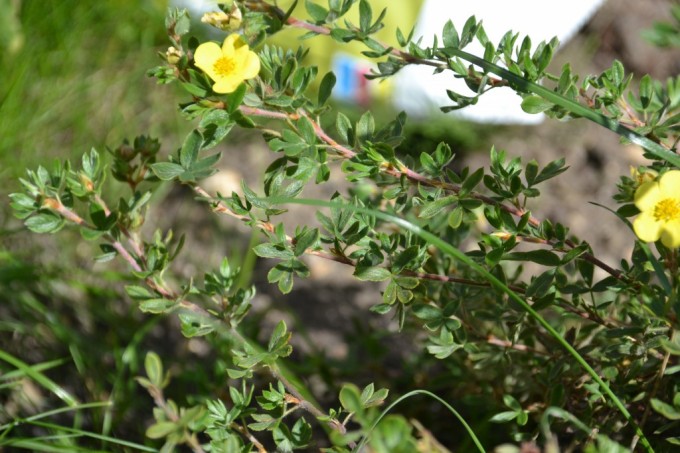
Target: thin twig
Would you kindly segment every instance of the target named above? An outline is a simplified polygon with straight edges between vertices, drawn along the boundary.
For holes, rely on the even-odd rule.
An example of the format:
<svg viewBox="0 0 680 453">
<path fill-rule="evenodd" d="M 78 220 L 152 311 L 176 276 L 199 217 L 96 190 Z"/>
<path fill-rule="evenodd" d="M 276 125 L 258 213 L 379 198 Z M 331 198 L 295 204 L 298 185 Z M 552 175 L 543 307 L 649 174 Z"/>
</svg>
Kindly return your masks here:
<svg viewBox="0 0 680 453">
<path fill-rule="evenodd" d="M 245 437 L 256 447 L 259 453 L 267 453 L 266 449 L 261 442 L 250 433 L 245 426 L 242 426 L 236 423 L 231 423 L 230 427 L 241 433 Z"/>
</svg>

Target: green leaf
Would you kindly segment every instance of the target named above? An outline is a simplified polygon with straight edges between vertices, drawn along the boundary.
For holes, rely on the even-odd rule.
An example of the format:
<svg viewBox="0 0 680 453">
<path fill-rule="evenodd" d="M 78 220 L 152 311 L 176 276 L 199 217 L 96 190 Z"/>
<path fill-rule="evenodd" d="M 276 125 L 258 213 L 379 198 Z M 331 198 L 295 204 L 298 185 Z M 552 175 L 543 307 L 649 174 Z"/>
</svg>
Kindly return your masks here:
<svg viewBox="0 0 680 453">
<path fill-rule="evenodd" d="M 640 80 L 639 90 L 640 102 L 644 110 L 650 105 L 652 99 L 653 93 L 653 89 L 652 85 L 651 78 L 648 73 Z"/>
<path fill-rule="evenodd" d="M 344 142 L 353 145 L 354 140 L 351 122 L 347 116 L 341 113 L 338 113 L 336 119 L 336 128 Z"/>
<path fill-rule="evenodd" d="M 444 26 L 442 35 L 442 39 L 444 46 L 449 47 L 458 48 L 460 40 L 456 29 L 452 21 L 448 20 Z"/>
<path fill-rule="evenodd" d="M 291 259 L 294 255 L 292 252 L 281 245 L 275 245 L 271 243 L 264 243 L 260 244 L 253 248 L 253 252 L 258 256 L 262 258 Z"/>
<path fill-rule="evenodd" d="M 451 211 L 448 216 L 447 221 L 448 225 L 453 229 L 459 228 L 462 223 L 464 216 L 464 211 L 461 207 L 457 207 Z"/>
<path fill-rule="evenodd" d="M 610 75 L 610 79 L 614 84 L 618 88 L 621 84 L 624 78 L 625 72 L 624 66 L 619 60 L 615 60 L 612 65 L 610 71 L 608 71 Z"/>
<path fill-rule="evenodd" d="M 391 277 L 392 273 L 388 269 L 381 267 L 376 266 L 366 267 L 361 267 L 357 266 L 353 275 L 360 280 L 365 281 L 383 281 Z"/>
<path fill-rule="evenodd" d="M 374 118 L 370 111 L 366 111 L 361 117 L 357 124 L 356 129 L 357 136 L 359 140 L 364 141 L 370 141 L 373 137 L 375 126 Z"/>
<path fill-rule="evenodd" d="M 200 97 L 202 98 L 206 96 L 208 91 L 204 88 L 192 83 L 188 83 L 184 82 L 180 84 L 188 93 L 194 96 Z"/>
<path fill-rule="evenodd" d="M 152 425 L 147 429 L 145 434 L 147 438 L 154 439 L 158 439 L 166 437 L 170 434 L 178 430 L 179 428 L 178 424 L 174 422 L 169 422 L 159 422 Z"/>
<path fill-rule="evenodd" d="M 389 394 L 389 389 L 383 388 L 374 392 L 372 396 L 366 401 L 365 406 L 366 408 L 376 406 L 383 404 L 385 400 Z"/>
<path fill-rule="evenodd" d="M 383 315 L 387 313 L 392 310 L 392 305 L 391 305 L 387 303 L 381 303 L 370 307 L 370 311 L 378 314 Z M 395 295 L 396 297 L 396 292 Z"/>
<path fill-rule="evenodd" d="M 269 271 L 268 276 L 269 283 L 278 282 L 278 287 L 282 294 L 288 294 L 292 290 L 294 282 L 293 275 L 292 271 L 278 265 Z"/>
<path fill-rule="evenodd" d="M 142 312 L 149 313 L 158 314 L 167 312 L 171 309 L 176 305 L 176 301 L 160 298 L 150 299 L 140 302 L 139 307 Z"/>
<path fill-rule="evenodd" d="M 325 105 L 325 104 L 329 98 L 336 83 L 336 77 L 333 72 L 328 72 L 323 78 L 320 84 L 318 98 L 318 105 L 321 106 Z"/>
<path fill-rule="evenodd" d="M 237 111 L 240 105 L 242 104 L 247 91 L 247 86 L 245 83 L 241 83 L 236 90 L 226 96 L 227 111 L 230 115 Z"/>
<path fill-rule="evenodd" d="M 461 33 L 459 47 L 462 48 L 466 46 L 471 42 L 474 37 L 476 32 L 477 26 L 476 18 L 473 15 L 466 20 Z"/>
<path fill-rule="evenodd" d="M 83 154 L 81 161 L 83 170 L 87 176 L 91 179 L 95 177 L 99 169 L 100 165 L 100 161 L 98 152 L 92 147 L 90 153 Z"/>
<path fill-rule="evenodd" d="M 532 159 L 531 161 L 527 163 L 525 170 L 525 175 L 527 183 L 530 186 L 534 185 L 535 179 L 538 173 L 538 164 L 536 160 Z"/>
<path fill-rule="evenodd" d="M 550 269 L 531 281 L 526 291 L 526 297 L 530 298 L 537 297 L 542 297 L 547 293 L 551 286 L 554 280 L 555 274 L 555 269 Z"/>
<path fill-rule="evenodd" d="M 194 130 L 188 134 L 184 142 L 180 151 L 180 163 L 183 168 L 189 169 L 196 160 L 200 149 L 203 142 L 203 138 L 201 134 L 198 130 Z"/>
<path fill-rule="evenodd" d="M 420 155 L 420 162 L 425 172 L 429 174 L 434 176 L 438 175 L 441 171 L 440 167 L 435 161 L 433 157 L 429 153 L 422 152 Z"/>
<path fill-rule="evenodd" d="M 185 169 L 181 166 L 177 164 L 169 162 L 161 162 L 157 163 L 151 164 L 151 169 L 156 176 L 160 179 L 166 181 L 171 180 L 177 177 L 185 172 Z"/>
<path fill-rule="evenodd" d="M 134 300 L 143 300 L 153 298 L 153 295 L 146 288 L 139 286 L 133 285 L 125 286 L 126 293 Z"/>
<path fill-rule="evenodd" d="M 305 253 L 306 250 L 315 246 L 316 246 L 320 238 L 320 233 L 318 229 L 314 228 L 315 229 L 306 229 L 299 235 L 294 238 L 294 252 L 295 256 L 300 256 Z"/>
<path fill-rule="evenodd" d="M 153 385 L 160 388 L 162 388 L 165 377 L 164 377 L 162 361 L 156 352 L 151 351 L 146 354 L 144 363 L 145 369 L 147 376 Z"/>
<path fill-rule="evenodd" d="M 316 4 L 309 0 L 305 0 L 305 7 L 308 13 L 313 20 L 317 23 L 323 23 L 328 15 L 328 10 L 321 6 Z"/>
<path fill-rule="evenodd" d="M 413 305 L 412 310 L 415 315 L 419 318 L 427 322 L 437 320 L 441 318 L 442 314 L 441 310 L 437 307 L 429 304 L 418 303 Z"/>
<path fill-rule="evenodd" d="M 373 395 L 374 391 L 374 384 L 370 383 L 362 390 L 360 398 L 363 407 L 368 402 Z"/>
<path fill-rule="evenodd" d="M 363 411 L 363 407 L 359 390 L 354 384 L 346 384 L 341 388 L 339 395 L 340 403 L 344 409 L 351 413 L 360 413 Z"/>
<path fill-rule="evenodd" d="M 530 114 L 535 114 L 543 112 L 551 108 L 555 105 L 539 96 L 535 95 L 531 95 L 524 98 L 521 104 L 522 110 Z"/>
<path fill-rule="evenodd" d="M 449 196 L 443 197 L 431 202 L 426 204 L 421 210 L 418 217 L 425 219 L 432 218 L 438 214 L 447 207 L 453 204 L 458 200 L 457 196 L 451 195 Z"/>
<path fill-rule="evenodd" d="M 369 1 L 365 0 L 360 0 L 359 10 L 360 18 L 359 17 L 360 23 L 360 30 L 364 33 L 368 33 L 369 30 L 372 23 L 372 9 Z"/>
<path fill-rule="evenodd" d="M 680 342 L 676 339 L 672 341 L 668 339 L 662 339 L 661 344 L 661 345 L 664 350 L 672 355 L 676 356 L 680 356 Z"/>
<path fill-rule="evenodd" d="M 335 40 L 342 43 L 345 43 L 353 40 L 357 35 L 356 33 L 350 30 L 339 28 L 333 28 L 330 32 L 330 36 Z"/>
<path fill-rule="evenodd" d="M 29 217 L 24 223 L 29 230 L 35 233 L 55 233 L 62 229 L 66 222 L 61 216 L 50 212 L 43 212 L 36 215 Z"/>
<path fill-rule="evenodd" d="M 270 338 L 268 345 L 268 351 L 273 352 L 280 347 L 287 342 L 291 335 L 287 333 L 287 327 L 284 320 L 279 321 Z"/>
<path fill-rule="evenodd" d="M 189 32 L 191 23 L 188 13 L 186 9 L 181 9 L 176 13 L 174 27 L 174 31 L 176 34 L 181 36 L 186 34 Z M 166 28 L 170 28 L 167 25 L 167 19 L 166 22 Z"/>
<path fill-rule="evenodd" d="M 650 402 L 654 410 L 662 415 L 666 418 L 670 420 L 680 420 L 680 409 L 672 406 L 656 398 L 652 398 Z"/>
<path fill-rule="evenodd" d="M 406 267 L 412 264 L 412 262 L 418 258 L 420 254 L 421 248 L 416 245 L 408 247 L 399 253 L 394 260 L 392 264 L 392 273 L 399 273 Z"/>
<path fill-rule="evenodd" d="M 552 178 L 560 174 L 568 169 L 570 167 L 565 166 L 565 158 L 561 158 L 551 162 L 545 167 L 543 168 L 535 179 L 533 184 L 537 184 L 544 181 Z"/>
<path fill-rule="evenodd" d="M 522 408 L 520 404 L 512 395 L 506 394 L 504 395 L 503 396 L 503 401 L 506 406 L 512 410 L 518 412 L 522 410 Z"/>
<path fill-rule="evenodd" d="M 561 258 L 556 254 L 547 250 L 532 250 L 534 251 L 522 252 L 516 252 L 508 253 L 503 256 L 503 260 L 516 261 L 529 261 L 546 266 L 550 266 L 553 267 L 561 264 Z"/>
<path fill-rule="evenodd" d="M 505 423 L 509 422 L 513 420 L 517 417 L 518 413 L 513 411 L 506 411 L 494 415 L 489 421 L 495 423 Z"/>
</svg>

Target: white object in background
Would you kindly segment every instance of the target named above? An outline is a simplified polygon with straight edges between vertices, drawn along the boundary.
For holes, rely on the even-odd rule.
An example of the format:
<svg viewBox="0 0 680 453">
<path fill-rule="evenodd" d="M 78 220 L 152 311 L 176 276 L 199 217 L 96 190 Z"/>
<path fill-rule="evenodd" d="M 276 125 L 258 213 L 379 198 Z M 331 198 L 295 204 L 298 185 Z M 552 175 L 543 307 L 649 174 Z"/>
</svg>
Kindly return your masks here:
<svg viewBox="0 0 680 453">
<path fill-rule="evenodd" d="M 441 31 L 449 18 L 460 33 L 466 20 L 473 15 L 482 23 L 487 35 L 493 44 L 497 44 L 507 31 L 519 32 L 518 46 L 525 35 L 530 35 L 533 47 L 541 41 L 548 41 L 556 36 L 562 44 L 572 37 L 605 0 L 514 0 L 425 0 L 414 33 L 415 41 L 422 35 L 422 45 L 431 45 L 435 33 L 441 43 Z M 396 107 L 415 117 L 428 117 L 442 106 L 454 104 L 445 93 L 447 89 L 466 95 L 474 95 L 461 79 L 454 79 L 450 70 L 433 76 L 431 67 L 411 65 L 401 70 L 394 78 L 393 101 Z M 494 89 L 480 97 L 477 104 L 451 113 L 464 119 L 478 122 L 526 124 L 538 124 L 544 119 L 543 115 L 531 115 L 520 110 L 521 98 L 508 87 Z M 479 56 L 483 55 L 483 47 L 475 41 L 463 50 Z"/>
</svg>

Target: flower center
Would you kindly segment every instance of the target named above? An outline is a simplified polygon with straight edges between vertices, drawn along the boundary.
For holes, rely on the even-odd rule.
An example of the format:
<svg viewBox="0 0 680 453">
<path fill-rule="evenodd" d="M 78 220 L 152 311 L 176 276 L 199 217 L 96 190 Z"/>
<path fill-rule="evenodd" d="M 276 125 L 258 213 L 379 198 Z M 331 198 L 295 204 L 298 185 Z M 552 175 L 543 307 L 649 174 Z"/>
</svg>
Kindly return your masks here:
<svg viewBox="0 0 680 453">
<path fill-rule="evenodd" d="M 220 57 L 214 64 L 213 68 L 216 73 L 221 76 L 227 76 L 233 73 L 236 65 L 233 59 L 225 57 Z"/>
<path fill-rule="evenodd" d="M 676 198 L 668 198 L 661 200 L 655 205 L 654 210 L 654 217 L 657 221 L 661 221 L 666 222 L 673 220 L 680 220 L 680 199 Z"/>
</svg>

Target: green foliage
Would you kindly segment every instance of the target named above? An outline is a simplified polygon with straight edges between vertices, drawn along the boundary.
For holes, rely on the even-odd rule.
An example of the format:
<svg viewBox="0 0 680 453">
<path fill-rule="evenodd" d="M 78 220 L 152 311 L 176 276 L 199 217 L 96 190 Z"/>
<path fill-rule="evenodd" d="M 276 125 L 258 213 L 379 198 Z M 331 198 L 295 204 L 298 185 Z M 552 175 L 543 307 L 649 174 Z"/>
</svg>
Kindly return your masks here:
<svg viewBox="0 0 680 453">
<path fill-rule="evenodd" d="M 76 227 L 85 239 L 99 242 L 101 261 L 119 258 L 131 269 L 126 293 L 145 315 L 177 315 L 183 337 L 211 342 L 219 355 L 220 395 L 213 387 L 195 395 L 184 394 L 181 405 L 165 395 L 174 380 L 158 353 L 148 352 L 138 381 L 156 405 L 145 435 L 169 452 L 183 444 L 195 451 L 294 451 L 322 446 L 337 452 L 358 450 L 367 443 L 373 451 L 416 451 L 424 437 L 406 414 L 387 414 L 402 398 L 381 412 L 390 392 L 371 382 L 362 388 L 351 382 L 334 386 L 333 408 L 325 410 L 294 371 L 292 333 L 283 319 L 268 327 L 248 323 L 256 287 L 243 284 L 238 268 L 225 257 L 217 269 L 205 273 L 201 282 L 177 275 L 172 266 L 186 242 L 169 231 L 141 229 L 162 181 L 174 181 L 190 189 L 208 209 L 240 221 L 265 236 L 252 253 L 274 261 L 266 277 L 284 294 L 292 293 L 296 280 L 311 275 L 303 257 L 312 255 L 350 266 L 358 281 L 379 282 L 382 295 L 370 309 L 374 313 L 394 316 L 401 335 L 415 339 L 417 361 L 437 373 L 432 388 L 462 401 L 466 418 L 436 396 L 467 432 L 466 439 L 484 451 L 475 433 L 492 422 L 502 425 L 504 440 L 563 442 L 566 448 L 588 451 L 626 451 L 621 445 L 639 442 L 649 452 L 680 442 L 671 430 L 680 416 L 680 399 L 670 358 L 678 355 L 677 330 L 678 253 L 657 243 L 655 252 L 637 240 L 630 258 L 614 268 L 600 260 L 591 246 L 570 234 L 568 226 L 535 218 L 529 208 L 543 186 L 569 169 L 564 158 L 541 165 L 533 160 L 525 163 L 501 149 L 490 149 L 490 169 L 450 168 L 455 153 L 445 142 L 414 155 L 402 151 L 406 115 L 400 114 L 389 123 L 367 111 L 355 119 L 333 111 L 328 102 L 336 78 L 330 73 L 323 76 L 317 92 L 311 92 L 318 68 L 304 65 L 305 48 L 292 51 L 261 45 L 261 74 L 225 96 L 212 92 L 208 77 L 195 67 L 192 55 L 199 42 L 190 36 L 191 21 L 185 11 L 171 10 L 165 23 L 171 45 L 164 64 L 148 72 L 162 84 L 177 82 L 188 94 L 180 109 L 187 119 L 198 123 L 166 162 L 159 157 L 160 143 L 144 135 L 109 152 L 111 175 L 130 192 L 113 205 L 104 183 L 108 171 L 96 149 L 85 154 L 77 168 L 68 162 L 26 171 L 22 191 L 10 195 L 14 213 L 34 233 L 55 233 L 68 225 Z M 566 64 L 558 75 L 547 73 L 557 41 L 537 43 L 510 31 L 497 43 L 491 43 L 480 21 L 471 16 L 459 32 L 450 21 L 430 48 L 397 31 L 396 41 L 403 50 L 379 42 L 373 35 L 383 27 L 384 10 L 376 14 L 368 0 L 329 0 L 327 7 L 306 0 L 310 23 L 298 19 L 269 2 L 235 2 L 245 39 L 254 46 L 283 27 L 300 26 L 311 36 L 324 34 L 342 43 L 357 41 L 367 47 L 363 55 L 379 60 L 372 78 L 389 77 L 408 64 L 422 64 L 464 80 L 475 94 L 471 97 L 449 91 L 449 111 L 470 105 L 490 90 L 506 85 L 523 97 L 523 110 L 560 119 L 586 118 L 642 146 L 651 165 L 619 183 L 617 221 L 636 215 L 635 193 L 646 178 L 680 165 L 677 155 L 680 77 L 663 83 L 644 76 L 632 90 L 633 77 L 617 60 L 603 74 L 579 77 Z M 210 152 L 237 127 L 259 131 L 276 157 L 264 172 L 262 189 L 241 185 L 241 194 L 209 194 L 200 181 L 216 172 L 220 153 Z M 332 172 L 341 171 L 352 186 L 346 196 L 336 192 L 329 202 L 300 199 L 307 185 L 327 183 Z M 318 224 L 292 227 L 280 220 L 289 202 L 327 210 L 315 212 Z M 75 408 L 79 404 L 29 365 L 3 354 L 4 359 Z M 484 50 L 480 57 L 462 50 L 476 40 Z M 474 401 L 463 391 L 451 389 L 452 382 L 480 393 Z M 354 6 L 358 11 L 358 24 L 342 17 Z"/>
</svg>

